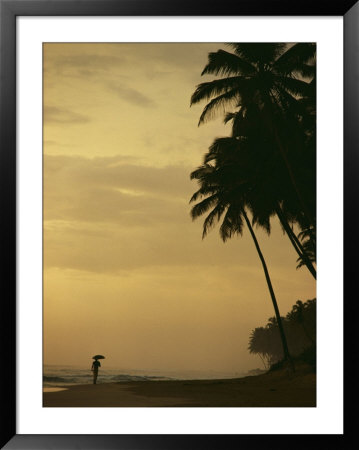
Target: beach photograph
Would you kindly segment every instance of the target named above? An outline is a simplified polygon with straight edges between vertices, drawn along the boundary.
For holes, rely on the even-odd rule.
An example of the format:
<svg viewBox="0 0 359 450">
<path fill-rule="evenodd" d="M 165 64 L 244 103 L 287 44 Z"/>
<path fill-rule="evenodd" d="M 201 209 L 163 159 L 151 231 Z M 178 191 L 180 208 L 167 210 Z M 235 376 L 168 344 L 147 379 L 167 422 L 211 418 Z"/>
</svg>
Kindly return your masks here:
<svg viewBox="0 0 359 450">
<path fill-rule="evenodd" d="M 317 360 L 316 227 L 317 208 L 316 169 L 316 44 L 311 42 L 167 43 L 48 43 L 43 46 L 43 407 L 210 407 L 312 407 L 317 407 L 316 364 Z"/>
</svg>

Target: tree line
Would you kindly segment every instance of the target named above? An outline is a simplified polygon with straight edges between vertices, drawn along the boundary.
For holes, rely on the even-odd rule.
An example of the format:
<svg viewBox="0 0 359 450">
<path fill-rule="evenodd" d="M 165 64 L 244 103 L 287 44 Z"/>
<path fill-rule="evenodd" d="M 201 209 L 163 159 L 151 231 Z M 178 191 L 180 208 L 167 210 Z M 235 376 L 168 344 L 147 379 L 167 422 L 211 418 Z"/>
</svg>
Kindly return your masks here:
<svg viewBox="0 0 359 450">
<path fill-rule="evenodd" d="M 298 300 L 291 310 L 286 316 L 281 318 L 287 338 L 290 354 L 294 357 L 303 356 L 305 361 L 315 365 L 316 327 L 316 298 L 305 302 Z M 261 359 L 266 369 L 268 369 L 276 363 L 283 359 L 283 351 L 278 330 L 278 325 L 275 317 L 270 317 L 265 327 L 257 327 L 251 332 L 248 349 L 250 353 L 258 355 Z"/>
<path fill-rule="evenodd" d="M 273 308 L 284 359 L 292 366 L 292 359 L 269 270 L 254 228 L 260 227 L 270 234 L 272 219 L 278 219 L 295 252 L 297 268 L 305 267 L 316 280 L 316 45 L 312 43 L 230 43 L 230 51 L 221 49 L 208 55 L 208 62 L 201 73 L 215 76 L 213 80 L 199 84 L 191 97 L 191 104 L 207 102 L 199 119 L 199 125 L 211 119 L 217 112 L 222 112 L 224 122 L 231 125 L 231 136 L 216 138 L 205 154 L 201 165 L 191 173 L 191 178 L 198 181 L 198 188 L 190 200 L 194 204 L 191 213 L 193 220 L 205 214 L 202 238 L 218 221 L 220 237 L 225 241 L 235 235 L 243 235 L 244 227 L 248 228 L 262 266 Z"/>
</svg>

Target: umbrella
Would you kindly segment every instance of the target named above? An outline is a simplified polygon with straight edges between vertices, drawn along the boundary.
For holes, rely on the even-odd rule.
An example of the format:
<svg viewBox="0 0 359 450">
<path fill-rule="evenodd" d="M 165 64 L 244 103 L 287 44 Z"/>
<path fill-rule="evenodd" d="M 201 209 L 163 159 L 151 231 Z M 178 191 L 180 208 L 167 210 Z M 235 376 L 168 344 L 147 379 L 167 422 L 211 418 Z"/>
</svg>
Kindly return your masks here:
<svg viewBox="0 0 359 450">
<path fill-rule="evenodd" d="M 99 359 L 104 359 L 106 358 L 102 355 L 96 355 L 91 358 L 96 360 Z"/>
</svg>

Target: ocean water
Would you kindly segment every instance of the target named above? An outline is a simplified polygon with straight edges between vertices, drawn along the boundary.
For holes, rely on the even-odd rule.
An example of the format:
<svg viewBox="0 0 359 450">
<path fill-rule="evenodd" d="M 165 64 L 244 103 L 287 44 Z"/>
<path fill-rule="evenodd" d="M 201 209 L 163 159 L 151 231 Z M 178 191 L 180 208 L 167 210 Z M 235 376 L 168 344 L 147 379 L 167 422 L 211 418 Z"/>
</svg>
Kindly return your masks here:
<svg viewBox="0 0 359 450">
<path fill-rule="evenodd" d="M 200 379 L 233 378 L 244 376 L 243 374 L 235 373 L 231 373 L 196 371 L 170 371 L 148 370 L 137 370 L 118 368 L 106 368 L 105 362 L 102 362 L 102 367 L 100 367 L 97 382 L 104 383 L 138 381 L 173 380 Z M 66 366 L 48 365 L 44 365 L 43 372 L 43 388 L 65 387 L 71 385 L 88 384 L 92 383 L 92 373 L 89 367 Z"/>
</svg>

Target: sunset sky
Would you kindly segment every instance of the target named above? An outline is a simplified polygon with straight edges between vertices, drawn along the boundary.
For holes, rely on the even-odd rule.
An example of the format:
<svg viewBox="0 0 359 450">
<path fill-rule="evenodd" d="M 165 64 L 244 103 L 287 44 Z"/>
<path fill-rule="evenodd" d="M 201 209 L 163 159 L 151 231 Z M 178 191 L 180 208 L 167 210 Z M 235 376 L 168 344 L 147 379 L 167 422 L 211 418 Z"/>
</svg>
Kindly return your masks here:
<svg viewBox="0 0 359 450">
<path fill-rule="evenodd" d="M 202 219 L 191 221 L 189 199 L 198 186 L 189 178 L 190 172 L 202 163 L 202 157 L 215 137 L 228 135 L 231 127 L 222 125 L 222 115 L 202 126 L 197 126 L 203 103 L 190 108 L 190 97 L 198 83 L 212 79 L 200 74 L 207 61 L 208 52 L 225 48 L 224 44 L 44 44 L 44 364 L 91 365 L 91 356 L 96 353 L 107 355 L 103 366 L 147 370 L 193 370 L 240 373 L 263 366 L 259 357 L 248 354 L 249 335 L 255 327 L 264 325 L 274 312 L 260 261 L 248 231 L 223 244 L 216 228 L 202 241 Z M 256 230 L 271 275 L 281 314 L 285 316 L 297 299 L 306 300 L 316 297 L 315 282 L 306 268 L 296 270 L 296 254 L 274 219 L 270 237 L 261 230 Z"/>
</svg>

